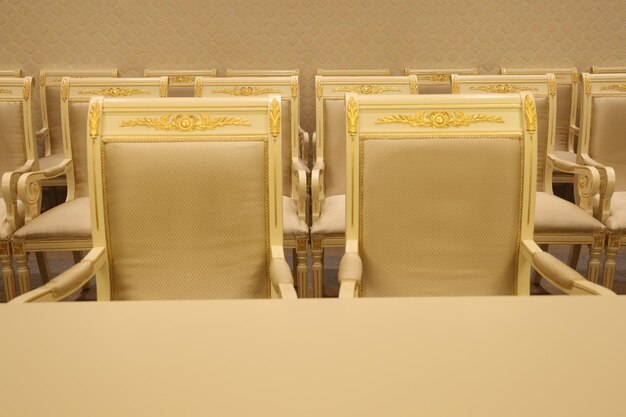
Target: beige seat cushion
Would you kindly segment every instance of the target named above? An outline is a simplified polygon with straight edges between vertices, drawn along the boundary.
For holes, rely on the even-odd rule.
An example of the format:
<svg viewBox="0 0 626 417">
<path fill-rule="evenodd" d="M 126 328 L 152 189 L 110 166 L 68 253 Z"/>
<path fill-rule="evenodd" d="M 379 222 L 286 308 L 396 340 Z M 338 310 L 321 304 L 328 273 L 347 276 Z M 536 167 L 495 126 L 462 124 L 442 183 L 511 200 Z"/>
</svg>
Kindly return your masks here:
<svg viewBox="0 0 626 417">
<path fill-rule="evenodd" d="M 72 240 L 91 240 L 91 229 L 89 199 L 88 197 L 84 197 L 75 199 L 57 206 L 35 218 L 16 232 L 14 238 L 26 241 L 33 240 L 57 241 Z"/>
<path fill-rule="evenodd" d="M 334 196 L 326 197 L 321 206 L 321 214 L 318 221 L 314 222 L 311 228 L 311 234 L 327 235 L 330 234 L 345 234 L 345 195 L 338 195 Z"/>
<path fill-rule="evenodd" d="M 601 231 L 605 228 L 599 221 L 579 207 L 565 200 L 550 194 L 543 192 L 536 192 L 535 223 L 534 231 L 535 235 L 557 233 L 561 234 L 584 233 L 591 233 Z"/>
<path fill-rule="evenodd" d="M 295 201 L 289 197 L 283 196 L 283 233 L 285 237 L 293 238 L 304 237 L 308 236 L 308 225 L 298 217 L 297 210 L 297 205 Z"/>
<path fill-rule="evenodd" d="M 611 202 L 609 215 L 606 220 L 605 224 L 609 230 L 609 231 L 614 232 L 618 231 L 623 233 L 626 232 L 626 192 L 614 192 Z M 598 203 L 598 199 L 597 198 L 595 202 L 596 207 Z"/>
<path fill-rule="evenodd" d="M 12 226 L 8 222 L 6 214 L 6 208 L 4 200 L 0 197 L 0 239 L 5 241 L 10 239 L 14 231 Z M 24 207 L 21 201 L 17 201 L 18 216 L 21 220 L 24 218 Z"/>
</svg>

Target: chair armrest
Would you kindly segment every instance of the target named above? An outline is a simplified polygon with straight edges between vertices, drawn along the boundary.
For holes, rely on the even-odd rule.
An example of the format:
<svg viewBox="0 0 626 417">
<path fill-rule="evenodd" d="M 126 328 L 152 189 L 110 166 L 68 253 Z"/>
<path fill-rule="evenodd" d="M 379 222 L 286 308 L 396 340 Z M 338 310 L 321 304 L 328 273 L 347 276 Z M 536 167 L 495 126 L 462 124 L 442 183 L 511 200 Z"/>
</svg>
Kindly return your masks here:
<svg viewBox="0 0 626 417">
<path fill-rule="evenodd" d="M 324 199 L 324 161 L 318 160 L 314 166 L 311 171 L 311 191 L 312 209 L 312 213 L 313 221 L 315 221 L 319 218 L 320 214 L 321 201 Z"/>
<path fill-rule="evenodd" d="M 585 166 L 592 166 L 598 170 L 600 177 L 600 184 L 599 188 L 600 196 L 600 201 L 598 207 L 598 211 L 593 215 L 601 221 L 604 222 L 608 216 L 610 211 L 610 206 L 612 197 L 615 190 L 615 173 L 612 167 L 605 166 L 602 164 L 594 160 L 586 154 L 582 154 L 582 161 Z"/>
<path fill-rule="evenodd" d="M 270 279 L 273 286 L 282 299 L 290 299 L 297 298 L 297 295 L 295 291 L 293 278 L 291 270 L 284 258 L 273 258 L 270 263 Z"/>
<path fill-rule="evenodd" d="M 19 218 L 17 214 L 18 186 L 18 182 L 20 177 L 31 170 L 35 161 L 29 160 L 24 165 L 11 172 L 7 172 L 2 175 L 0 186 L 0 193 L 5 202 L 7 220 L 14 230 L 22 226 L 22 219 Z"/>
<path fill-rule="evenodd" d="M 578 127 L 574 125 L 570 125 L 569 128 L 569 132 L 567 144 L 567 150 L 570 152 L 575 153 L 576 151 L 575 146 L 574 148 L 575 138 L 579 137 L 580 131 L 579 127 Z"/>
<path fill-rule="evenodd" d="M 39 130 L 35 133 L 35 137 L 38 142 L 43 140 L 44 144 L 44 149 L 45 151 L 44 156 L 48 156 L 51 154 L 51 150 L 49 132 L 49 128 L 47 127 L 43 127 L 43 128 Z"/>
<path fill-rule="evenodd" d="M 615 295 L 615 293 L 606 288 L 588 281 L 576 271 L 549 253 L 542 251 L 534 241 L 530 240 L 523 240 L 523 246 L 524 253 L 532 265 L 534 269 L 551 282 L 551 284 L 568 294 L 573 295 Z"/>
<path fill-rule="evenodd" d="M 305 163 L 307 169 L 310 169 L 310 157 L 309 153 L 310 147 L 310 138 L 308 132 L 304 131 L 300 126 L 299 128 L 299 139 L 300 153 L 300 157 Z"/>
<path fill-rule="evenodd" d="M 60 301 L 78 290 L 92 277 L 99 268 L 103 266 L 106 260 L 106 252 L 104 247 L 95 247 L 78 263 L 60 274 L 41 287 L 28 292 L 17 297 L 10 302 L 15 303 L 44 302 L 51 302 Z"/>
<path fill-rule="evenodd" d="M 309 149 L 311 161 L 316 161 L 317 159 L 316 150 L 317 136 L 315 131 L 311 135 L 311 140 L 309 145 Z"/>
<path fill-rule="evenodd" d="M 26 222 L 31 220 L 39 215 L 39 202 L 41 195 L 41 189 L 39 181 L 60 176 L 67 173 L 72 167 L 72 159 L 65 159 L 57 165 L 45 170 L 32 172 L 21 175 L 17 184 L 17 190 L 19 198 L 24 202 L 26 211 Z"/>
<path fill-rule="evenodd" d="M 575 186 L 575 190 L 578 194 L 578 205 L 590 214 L 593 215 L 593 200 L 598 193 L 600 188 L 600 175 L 598 170 L 592 166 L 585 166 L 557 158 L 555 155 L 549 154 L 547 156 L 548 166 L 559 171 L 569 173 L 575 174 L 577 179 Z"/>
<path fill-rule="evenodd" d="M 354 252 L 346 252 L 342 258 L 339 267 L 338 278 L 340 285 L 339 298 L 354 298 L 358 297 L 358 292 L 361 281 L 362 273 L 362 261 L 359 255 Z"/>
<path fill-rule="evenodd" d="M 292 198 L 296 199 L 298 216 L 301 220 L 306 222 L 307 198 L 307 172 L 306 167 L 300 159 L 294 159 L 292 162 Z"/>
</svg>

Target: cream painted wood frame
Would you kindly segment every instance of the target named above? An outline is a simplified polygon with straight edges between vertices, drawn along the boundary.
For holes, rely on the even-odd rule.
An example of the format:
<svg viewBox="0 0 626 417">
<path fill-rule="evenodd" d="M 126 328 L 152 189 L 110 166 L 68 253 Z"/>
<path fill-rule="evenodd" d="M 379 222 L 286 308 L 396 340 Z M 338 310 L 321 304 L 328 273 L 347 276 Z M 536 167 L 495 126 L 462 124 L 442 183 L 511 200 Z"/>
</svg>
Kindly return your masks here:
<svg viewBox="0 0 626 417">
<path fill-rule="evenodd" d="M 0 70 L 0 77 L 9 77 L 18 78 L 22 77 L 22 70 L 20 69 L 17 69 L 13 70 Z"/>
<path fill-rule="evenodd" d="M 324 69 L 318 68 L 315 75 L 324 76 L 384 76 L 390 76 L 391 72 L 389 68 L 381 69 Z"/>
<path fill-rule="evenodd" d="M 75 199 L 76 191 L 75 175 L 72 152 L 73 142 L 80 140 L 86 140 L 86 136 L 81 138 L 71 137 L 71 104 L 76 103 L 88 103 L 93 96 L 124 97 L 167 97 L 168 78 L 77 78 L 63 77 L 60 85 L 61 107 L 64 159 L 57 165 L 44 170 L 29 173 L 21 176 L 18 182 L 18 194 L 25 206 L 26 213 L 25 224 L 40 216 L 41 183 L 46 180 L 53 179 L 63 175 L 67 178 L 67 200 L 64 204 Z M 13 252 L 17 265 L 17 272 L 21 293 L 30 290 L 30 273 L 27 262 L 29 252 L 68 251 L 79 251 L 91 249 L 92 245 L 91 239 L 77 239 L 62 236 L 54 241 L 24 238 L 19 240 L 14 237 L 13 244 Z M 39 266 L 43 280 L 47 281 L 49 274 L 46 261 L 40 261 Z M 46 216 L 50 211 L 41 215 Z"/>
<path fill-rule="evenodd" d="M 311 196 L 312 226 L 319 220 L 324 199 L 326 198 L 324 176 L 326 170 L 324 156 L 325 141 L 324 134 L 325 120 L 324 116 L 326 103 L 332 100 L 345 100 L 345 94 L 352 92 L 364 95 L 383 95 L 418 94 L 418 83 L 417 76 L 323 76 L 317 75 L 315 79 L 316 103 L 316 132 L 313 136 L 313 142 L 316 147 L 315 153 L 316 157 L 314 165 L 311 171 Z M 345 230 L 339 233 L 325 234 L 311 233 L 312 275 L 314 297 L 323 297 L 323 275 L 324 271 L 323 258 L 325 247 L 343 247 L 345 243 Z"/>
<path fill-rule="evenodd" d="M 21 167 L 13 167 L 13 171 L 5 172 L 0 171 L 2 178 L 0 194 L 3 198 L 6 210 L 6 218 L 13 231 L 17 230 L 23 223 L 23 218 L 18 214 L 17 205 L 18 201 L 17 186 L 20 175 L 38 169 L 38 158 L 32 118 L 32 107 L 33 77 L 20 78 L 16 77 L 1 77 L 0 82 L 0 102 L 9 103 L 17 103 L 21 106 L 24 137 L 24 147 L 26 159 Z M 16 295 L 14 274 L 12 264 L 12 245 L 10 240 L 0 240 L 0 261 L 6 300 L 10 300 Z M 5 153 L 7 149 L 3 147 L 3 132 L 0 132 L 0 149 Z"/>
<path fill-rule="evenodd" d="M 590 70 L 591 74 L 613 74 L 626 73 L 626 66 L 615 66 L 611 67 L 603 66 L 592 66 Z"/>
<path fill-rule="evenodd" d="M 453 83 L 455 92 L 462 94 L 499 94 L 515 92 L 527 92 L 537 97 L 548 97 L 548 133 L 543 174 L 544 192 L 550 195 L 554 195 L 552 186 L 553 182 L 552 176 L 555 171 L 568 173 L 578 178 L 575 187 L 577 205 L 591 216 L 593 215 L 593 200 L 599 189 L 599 174 L 597 170 L 570 162 L 559 158 L 554 151 L 556 134 L 557 82 L 554 73 L 539 75 L 497 75 L 465 76 L 453 75 Z M 588 265 L 588 279 L 594 283 L 598 282 L 601 254 L 604 247 L 604 231 L 599 231 L 592 233 L 583 233 L 572 231 L 553 233 L 534 233 L 534 240 L 547 250 L 549 244 L 566 244 L 571 245 L 586 244 L 590 245 L 590 253 Z M 575 256 L 570 262 L 576 263 L 579 256 Z M 543 213 L 537 212 L 534 217 L 539 218 Z"/>
<path fill-rule="evenodd" d="M 594 205 L 594 216 L 604 223 L 609 216 L 611 208 L 611 202 L 617 186 L 615 172 L 613 168 L 602 163 L 594 158 L 594 154 L 590 151 L 591 139 L 591 129 L 594 122 L 592 115 L 595 98 L 614 97 L 626 98 L 626 73 L 615 73 L 593 74 L 583 73 L 581 77 L 583 89 L 581 112 L 581 132 L 578 153 L 578 163 L 597 168 L 600 174 L 600 191 L 599 202 Z M 615 260 L 620 246 L 626 245 L 626 234 L 622 231 L 607 230 L 606 255 L 603 272 L 603 283 L 608 288 L 612 288 L 615 269 Z M 624 141 L 626 137 L 626 132 L 622 132 L 622 137 L 615 137 L 611 139 L 617 142 L 621 141 L 619 146 L 624 150 Z M 620 193 L 625 193 L 626 185 L 619 184 Z M 626 155 L 623 151 L 621 155 Z"/>
<path fill-rule="evenodd" d="M 144 73 L 144 77 L 156 77 L 167 76 L 169 80 L 168 97 L 193 97 L 196 77 L 217 77 L 218 72 L 217 69 L 195 70 L 169 70 L 161 69 L 153 70 L 145 68 Z"/>
<path fill-rule="evenodd" d="M 570 104 L 570 112 L 569 125 L 560 127 L 567 130 L 568 134 L 567 142 L 564 146 L 555 140 L 555 155 L 562 159 L 572 162 L 576 162 L 576 144 L 579 134 L 579 125 L 578 121 L 579 113 L 578 103 L 579 97 L 578 82 L 579 74 L 576 67 L 564 68 L 508 68 L 502 67 L 500 71 L 502 75 L 541 75 L 551 73 L 555 75 L 557 86 L 557 98 L 559 95 L 559 86 L 569 86 L 571 91 Z M 557 171 L 553 172 L 553 183 L 575 183 L 574 175 Z"/>
<path fill-rule="evenodd" d="M 283 235 L 283 247 L 295 250 L 296 275 L 298 286 L 298 297 L 303 298 L 307 297 L 308 275 L 307 259 L 308 255 L 308 232 L 307 213 L 308 209 L 307 192 L 307 178 L 306 165 L 301 158 L 299 138 L 300 114 L 300 97 L 299 80 L 297 75 L 286 77 L 242 77 L 208 78 L 198 77 L 196 81 L 196 97 L 227 96 L 239 97 L 260 96 L 266 96 L 270 94 L 280 94 L 282 101 L 289 103 L 291 121 L 290 126 L 282 126 L 281 129 L 289 129 L 291 141 L 291 166 L 281 168 L 290 172 L 291 180 L 291 190 L 289 196 L 296 204 L 298 218 L 307 225 L 305 234 L 298 237 Z"/>
<path fill-rule="evenodd" d="M 111 245 L 107 215 L 107 191 L 103 181 L 103 168 L 106 156 L 103 148 L 109 143 L 151 140 L 171 143 L 190 142 L 213 142 L 225 140 L 261 140 L 265 143 L 266 163 L 266 254 L 268 289 L 272 297 L 296 298 L 291 273 L 284 259 L 282 243 L 282 205 L 280 153 L 281 149 L 280 132 L 280 97 L 275 95 L 259 97 L 230 98 L 179 98 L 135 100 L 131 99 L 111 99 L 96 97 L 91 100 L 88 115 L 88 135 L 90 210 L 92 221 L 93 248 L 81 262 L 47 284 L 17 298 L 14 302 L 57 301 L 80 288 L 95 274 L 97 281 L 97 301 L 111 300 L 111 281 L 115 279 L 111 261 Z M 216 125 L 210 115 L 219 115 L 227 119 L 226 123 Z M 144 122 L 153 120 L 164 122 L 164 126 Z"/>
<path fill-rule="evenodd" d="M 520 214 L 518 218 L 517 276 L 510 278 L 515 280 L 516 295 L 528 295 L 530 290 L 530 266 L 547 274 L 552 283 L 560 289 L 571 294 L 614 294 L 610 291 L 590 282 L 539 248 L 533 240 L 536 178 L 536 165 L 537 142 L 536 127 L 537 119 L 533 95 L 526 92 L 516 94 L 496 95 L 479 95 L 365 96 L 353 94 L 346 94 L 346 208 L 345 212 L 346 230 L 346 253 L 339 270 L 340 298 L 358 297 L 360 293 L 362 268 L 360 259 L 361 197 L 362 164 L 360 160 L 363 140 L 380 140 L 458 137 L 468 139 L 492 136 L 499 138 L 518 137 L 522 145 Z M 498 118 L 497 122 L 471 123 L 456 123 L 458 115 L 465 116 L 465 111 L 469 114 Z M 410 120 L 417 113 L 422 113 L 421 124 Z"/>
<path fill-rule="evenodd" d="M 89 70 L 51 70 L 41 69 L 39 75 L 39 85 L 41 118 L 42 128 L 36 132 L 37 142 L 43 141 L 44 155 L 40 156 L 40 161 L 41 169 L 46 169 L 58 163 L 63 159 L 63 155 L 54 152 L 53 147 L 57 149 L 62 149 L 62 133 L 57 137 L 51 134 L 51 130 L 58 131 L 62 130 L 61 123 L 60 112 L 58 118 L 54 113 L 53 106 L 58 108 L 59 102 L 51 104 L 48 99 L 48 91 L 53 90 L 59 94 L 60 90 L 62 77 L 85 78 L 93 78 L 106 77 L 119 78 L 119 69 Z M 52 179 L 46 179 L 41 182 L 41 186 L 66 186 L 66 179 L 63 175 Z"/>
<path fill-rule="evenodd" d="M 420 94 L 437 93 L 452 93 L 451 74 L 468 75 L 478 75 L 478 69 L 474 67 L 472 68 L 442 69 L 418 69 L 404 68 L 404 75 L 416 75 L 418 78 Z M 438 91 L 444 88 L 449 88 L 449 91 Z"/>
<path fill-rule="evenodd" d="M 230 69 L 230 68 L 225 71 L 225 77 L 278 77 L 299 76 L 300 72 L 299 69 Z"/>
</svg>

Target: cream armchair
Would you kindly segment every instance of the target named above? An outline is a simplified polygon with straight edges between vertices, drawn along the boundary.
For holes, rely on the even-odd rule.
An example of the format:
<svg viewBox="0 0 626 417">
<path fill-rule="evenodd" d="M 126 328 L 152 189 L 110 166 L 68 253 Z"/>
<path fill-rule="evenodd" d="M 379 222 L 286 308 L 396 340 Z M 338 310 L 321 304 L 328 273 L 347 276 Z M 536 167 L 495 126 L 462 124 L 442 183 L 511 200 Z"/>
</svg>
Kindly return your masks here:
<svg viewBox="0 0 626 417">
<path fill-rule="evenodd" d="M 453 83 L 457 92 L 464 93 L 499 94 L 509 92 L 527 92 L 533 94 L 537 117 L 536 130 L 537 145 L 533 148 L 537 150 L 536 200 L 534 228 L 534 240 L 538 243 L 544 245 L 543 249 L 547 251 L 549 244 L 590 245 L 590 252 L 587 277 L 591 282 L 597 282 L 601 255 L 604 245 L 605 226 L 593 217 L 592 202 L 599 189 L 599 174 L 596 169 L 560 159 L 555 153 L 556 133 L 557 84 L 554 74 L 538 75 L 462 76 L 453 75 Z M 555 195 L 552 186 L 552 177 L 554 170 L 575 175 L 578 179 L 575 189 L 578 205 L 573 204 Z"/>
<path fill-rule="evenodd" d="M 156 70 L 144 69 L 144 77 L 158 77 L 167 76 L 169 80 L 168 97 L 193 97 L 195 94 L 195 81 L 197 77 L 217 77 L 217 69 L 199 70 Z"/>
<path fill-rule="evenodd" d="M 298 295 L 303 298 L 307 296 L 307 284 L 308 269 L 307 264 L 309 229 L 307 222 L 307 168 L 301 158 L 299 142 L 300 93 L 298 76 L 287 77 L 245 77 L 205 78 L 199 77 L 196 82 L 196 96 L 203 97 L 231 96 L 235 97 L 266 96 L 270 94 L 281 94 L 281 131 L 283 202 L 283 239 L 284 247 L 293 249 L 295 253 L 296 274 L 298 287 Z"/>
<path fill-rule="evenodd" d="M 94 247 L 84 260 L 42 287 L 16 298 L 13 302 L 56 301 L 78 289 L 96 273 L 98 300 L 176 299 L 296 297 L 290 270 L 284 258 L 282 243 L 282 199 L 280 166 L 281 144 L 281 115 L 280 96 L 224 98 L 114 99 L 93 98 L 90 104 L 87 117 L 89 200 Z"/>
<path fill-rule="evenodd" d="M 599 171 L 601 179 L 600 196 L 594 202 L 595 216 L 602 221 L 607 228 L 606 256 L 603 274 L 603 283 L 607 288 L 612 288 L 615 270 L 615 260 L 620 246 L 626 244 L 626 88 L 626 73 L 587 74 L 582 73 L 582 84 L 585 92 L 582 97 L 581 126 L 581 135 L 578 152 L 578 162 L 595 168 Z"/>
<path fill-rule="evenodd" d="M 32 77 L 19 78 L 3 77 L 0 80 L 0 175 L 2 179 L 0 190 L 0 265 L 2 273 L 5 297 L 8 301 L 15 296 L 15 282 L 12 264 L 11 238 L 15 230 L 22 225 L 24 217 L 23 206 L 17 198 L 17 183 L 20 175 L 38 169 L 38 162 L 34 131 L 32 121 L 32 93 L 33 81 Z"/>
<path fill-rule="evenodd" d="M 381 95 L 418 94 L 417 76 L 364 76 L 358 77 L 336 76 L 316 76 L 316 108 L 317 158 L 311 174 L 312 221 L 311 232 L 313 287 L 315 297 L 321 297 L 323 293 L 323 256 L 325 247 L 343 247 L 345 240 L 345 224 L 343 215 L 345 208 L 345 172 L 346 168 L 345 139 L 345 122 L 346 118 L 344 98 L 346 93 L 355 92 L 365 95 Z"/>
<path fill-rule="evenodd" d="M 452 74 L 467 75 L 478 75 L 477 68 L 438 69 L 415 69 L 405 68 L 404 75 L 415 75 L 418 77 L 419 89 L 419 94 L 448 94 L 452 93 L 452 87 L 451 78 Z"/>
<path fill-rule="evenodd" d="M 608 290 L 589 281 L 538 247 L 533 240 L 533 217 L 537 169 L 535 165 L 537 119 L 533 95 L 523 93 L 502 95 L 358 96 L 350 93 L 346 97 L 346 151 L 347 155 L 346 196 L 346 252 L 341 262 L 339 272 L 341 298 L 404 296 L 528 295 L 530 290 L 530 266 L 540 271 L 558 288 L 570 294 L 614 294 Z"/>
<path fill-rule="evenodd" d="M 90 98 L 98 95 L 114 97 L 152 97 L 167 96 L 167 77 L 155 78 L 65 78 L 61 81 L 60 96 L 64 158 L 58 165 L 23 175 L 19 178 L 17 191 L 25 206 L 25 225 L 14 233 L 13 240 L 13 252 L 17 265 L 17 273 L 21 291 L 28 291 L 30 287 L 30 274 L 27 263 L 28 253 L 32 251 L 42 253 L 41 258 L 48 251 L 79 251 L 91 249 L 92 245 L 89 212 L 87 166 L 87 111 Z M 64 174 L 67 179 L 67 201 L 43 213 L 39 213 L 40 183 L 47 180 L 54 179 Z M 46 262 L 40 262 L 39 267 L 44 282 L 49 276 Z"/>
</svg>

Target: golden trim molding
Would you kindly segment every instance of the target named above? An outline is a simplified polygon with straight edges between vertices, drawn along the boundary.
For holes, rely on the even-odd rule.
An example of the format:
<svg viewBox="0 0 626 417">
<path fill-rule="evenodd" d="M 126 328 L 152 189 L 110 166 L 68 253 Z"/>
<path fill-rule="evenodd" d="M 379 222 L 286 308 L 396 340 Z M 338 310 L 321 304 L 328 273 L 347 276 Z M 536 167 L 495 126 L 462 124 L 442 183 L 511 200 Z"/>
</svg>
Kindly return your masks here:
<svg viewBox="0 0 626 417">
<path fill-rule="evenodd" d="M 270 104 L 269 113 L 269 120 L 270 132 L 273 137 L 277 137 L 280 131 L 281 120 L 280 119 L 280 105 L 277 99 L 275 97 Z"/>
<path fill-rule="evenodd" d="M 107 87 L 109 88 L 95 89 L 88 89 L 80 90 L 77 94 L 83 94 L 98 95 L 112 97 L 124 97 L 133 95 L 144 94 L 149 94 L 149 91 L 144 89 L 135 89 L 116 87 Z"/>
<path fill-rule="evenodd" d="M 527 129 L 528 134 L 533 134 L 536 130 L 536 125 L 537 121 L 536 117 L 536 109 L 534 100 L 531 95 L 526 95 L 524 105 L 524 112 Z"/>
<path fill-rule="evenodd" d="M 393 124 L 391 123 L 407 124 L 413 127 L 444 129 L 452 127 L 460 127 L 467 126 L 474 123 L 504 123 L 504 119 L 500 116 L 483 114 L 466 114 L 463 112 L 416 112 L 415 115 L 396 115 L 380 118 L 376 120 L 375 124 Z"/>
<path fill-rule="evenodd" d="M 89 134 L 92 139 L 95 139 L 99 135 L 100 129 L 100 125 L 101 113 L 100 104 L 96 101 L 94 101 L 91 106 L 89 110 L 88 118 Z"/>
<path fill-rule="evenodd" d="M 249 126 L 250 122 L 244 119 L 232 117 L 227 117 L 211 118 L 208 114 L 196 115 L 169 114 L 171 115 L 164 115 L 159 118 L 142 118 L 130 120 L 125 120 L 121 122 L 120 127 L 125 127 L 142 126 L 151 127 L 157 130 L 170 131 L 193 131 L 198 130 L 202 131 L 207 130 L 212 130 L 216 128 L 229 125 L 234 126 Z"/>
<path fill-rule="evenodd" d="M 538 89 L 535 87 L 527 86 L 510 84 L 504 83 L 498 83 L 500 84 L 476 85 L 470 87 L 471 90 L 478 90 L 490 92 L 495 93 L 512 93 L 524 91 L 535 91 Z"/>
<path fill-rule="evenodd" d="M 227 88 L 218 88 L 213 90 L 212 93 L 220 93 L 233 95 L 238 96 L 251 96 L 262 95 L 272 93 L 280 93 L 280 91 L 276 89 L 267 87 L 262 88 L 254 86 L 243 86 L 236 88 L 237 87 Z"/>
<path fill-rule="evenodd" d="M 399 92 L 401 91 L 399 87 L 387 86 L 382 86 L 371 84 L 358 84 L 350 86 L 341 86 L 333 88 L 333 92 L 343 92 L 365 94 L 378 94 L 390 91 Z"/>
<path fill-rule="evenodd" d="M 601 90 L 614 90 L 622 92 L 626 92 L 626 84 L 612 84 L 614 85 L 610 85 L 601 87 Z"/>
<path fill-rule="evenodd" d="M 347 107 L 347 129 L 349 134 L 353 137 L 355 136 L 357 132 L 359 116 L 358 113 L 358 106 L 355 98 L 351 97 L 348 102 Z"/>
</svg>

